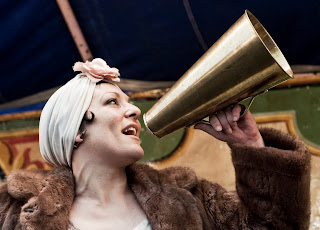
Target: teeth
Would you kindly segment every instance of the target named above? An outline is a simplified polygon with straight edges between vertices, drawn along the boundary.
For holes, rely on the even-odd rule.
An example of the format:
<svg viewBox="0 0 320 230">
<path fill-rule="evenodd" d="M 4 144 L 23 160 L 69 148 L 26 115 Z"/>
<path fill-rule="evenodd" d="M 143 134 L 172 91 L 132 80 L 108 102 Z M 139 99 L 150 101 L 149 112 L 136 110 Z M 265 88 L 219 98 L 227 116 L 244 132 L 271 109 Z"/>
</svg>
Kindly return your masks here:
<svg viewBox="0 0 320 230">
<path fill-rule="evenodd" d="M 136 135 L 137 132 L 135 128 L 133 127 L 131 127 L 127 129 L 123 132 L 127 135 Z"/>
</svg>

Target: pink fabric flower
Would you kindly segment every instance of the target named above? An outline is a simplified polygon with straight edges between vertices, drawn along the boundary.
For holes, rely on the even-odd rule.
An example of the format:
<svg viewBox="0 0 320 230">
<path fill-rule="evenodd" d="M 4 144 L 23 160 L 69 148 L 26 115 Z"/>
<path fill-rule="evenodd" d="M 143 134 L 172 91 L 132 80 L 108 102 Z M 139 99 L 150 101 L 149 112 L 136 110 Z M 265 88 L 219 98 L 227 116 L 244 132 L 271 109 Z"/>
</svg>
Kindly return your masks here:
<svg viewBox="0 0 320 230">
<path fill-rule="evenodd" d="M 119 70 L 116 68 L 111 68 L 103 59 L 99 58 L 96 58 L 91 61 L 86 61 L 85 63 L 81 62 L 76 62 L 73 67 L 74 72 L 75 71 L 80 71 L 85 74 L 90 80 L 94 82 L 98 82 L 102 80 L 111 80 L 117 82 L 121 81 L 120 80 L 119 76 L 120 76 Z"/>
</svg>

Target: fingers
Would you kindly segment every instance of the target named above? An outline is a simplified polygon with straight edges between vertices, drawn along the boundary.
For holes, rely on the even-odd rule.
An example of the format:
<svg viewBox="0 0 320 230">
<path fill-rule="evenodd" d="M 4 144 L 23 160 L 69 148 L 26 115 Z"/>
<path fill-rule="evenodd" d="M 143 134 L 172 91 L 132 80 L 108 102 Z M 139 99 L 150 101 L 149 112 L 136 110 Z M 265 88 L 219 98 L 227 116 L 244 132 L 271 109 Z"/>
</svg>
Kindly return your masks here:
<svg viewBox="0 0 320 230">
<path fill-rule="evenodd" d="M 234 106 L 232 110 L 232 116 L 233 116 L 232 120 L 235 122 L 239 120 L 240 119 L 240 115 L 242 110 L 242 106 L 238 104 Z"/>
<path fill-rule="evenodd" d="M 228 117 L 229 117 L 231 116 L 227 116 L 227 114 L 223 111 L 219 111 L 216 116 L 217 116 L 218 119 L 222 127 L 222 129 L 225 133 L 230 134 L 232 133 L 232 129 L 230 123 L 229 125 Z"/>
<path fill-rule="evenodd" d="M 235 108 L 230 107 L 222 111 L 222 110 L 217 112 L 217 113 L 210 116 L 210 123 L 215 130 L 218 131 L 222 131 L 222 130 L 227 134 L 231 134 L 237 127 L 238 129 L 237 122 L 235 121 L 239 120 L 241 108 L 240 105 L 238 108 L 238 106 Z"/>
<path fill-rule="evenodd" d="M 218 131 L 222 131 L 222 127 L 220 122 L 217 116 L 215 115 L 211 115 L 210 118 L 210 123 L 213 128 L 217 131 L 220 132 Z"/>
<path fill-rule="evenodd" d="M 223 131 L 227 134 L 230 134 L 235 130 L 239 128 L 237 123 L 239 120 L 242 109 L 241 105 L 237 104 L 237 105 L 230 107 L 226 108 L 225 110 L 221 110 L 209 116 L 210 120 L 211 129 L 213 128 L 215 132 L 219 132 Z M 200 127 L 205 131 L 203 128 L 205 127 Z M 205 128 L 208 129 L 208 127 Z M 213 130 L 209 131 L 212 132 L 212 131 Z"/>
<path fill-rule="evenodd" d="M 229 143 L 240 143 L 248 145 L 254 145 L 258 143 L 260 147 L 263 146 L 263 142 L 260 134 L 254 119 L 253 115 L 248 110 L 244 116 L 240 118 L 242 110 L 244 106 L 240 105 L 236 105 L 217 112 L 214 114 L 210 115 L 210 124 L 206 124 L 200 123 L 194 126 L 196 129 L 200 129 L 206 132 L 216 138 L 222 141 Z M 257 142 L 257 134 L 260 135 L 260 139 Z"/>
<path fill-rule="evenodd" d="M 236 123 L 235 124 L 232 110 L 232 107 L 228 107 L 225 111 L 226 116 L 228 123 L 229 124 L 232 129 Z"/>
</svg>

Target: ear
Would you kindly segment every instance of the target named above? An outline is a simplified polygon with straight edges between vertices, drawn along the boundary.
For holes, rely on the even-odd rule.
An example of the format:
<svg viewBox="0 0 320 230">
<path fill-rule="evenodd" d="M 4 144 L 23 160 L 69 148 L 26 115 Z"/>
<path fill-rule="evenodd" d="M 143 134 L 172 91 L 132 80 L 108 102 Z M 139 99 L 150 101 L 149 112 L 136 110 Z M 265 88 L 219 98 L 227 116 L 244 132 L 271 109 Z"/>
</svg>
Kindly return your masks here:
<svg viewBox="0 0 320 230">
<path fill-rule="evenodd" d="M 83 133 L 78 133 L 75 140 L 76 143 L 80 143 L 83 142 L 84 138 L 84 137 Z"/>
</svg>

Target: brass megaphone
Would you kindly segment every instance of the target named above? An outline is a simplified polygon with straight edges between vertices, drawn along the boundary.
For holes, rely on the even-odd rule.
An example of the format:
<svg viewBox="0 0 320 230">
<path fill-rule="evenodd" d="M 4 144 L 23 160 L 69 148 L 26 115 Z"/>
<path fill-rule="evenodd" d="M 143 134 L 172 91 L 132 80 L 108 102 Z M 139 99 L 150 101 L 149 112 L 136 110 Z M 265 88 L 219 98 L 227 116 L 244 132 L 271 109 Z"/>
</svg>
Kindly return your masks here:
<svg viewBox="0 0 320 230">
<path fill-rule="evenodd" d="M 293 78 L 293 73 L 290 67 L 282 53 L 266 30 L 252 13 L 247 10 L 229 29 L 171 88 L 143 117 L 145 125 L 151 133 L 158 137 L 162 137 L 179 129 L 194 123 L 213 113 L 226 107 L 237 103 L 247 98 L 254 97 L 286 80 Z"/>
</svg>

